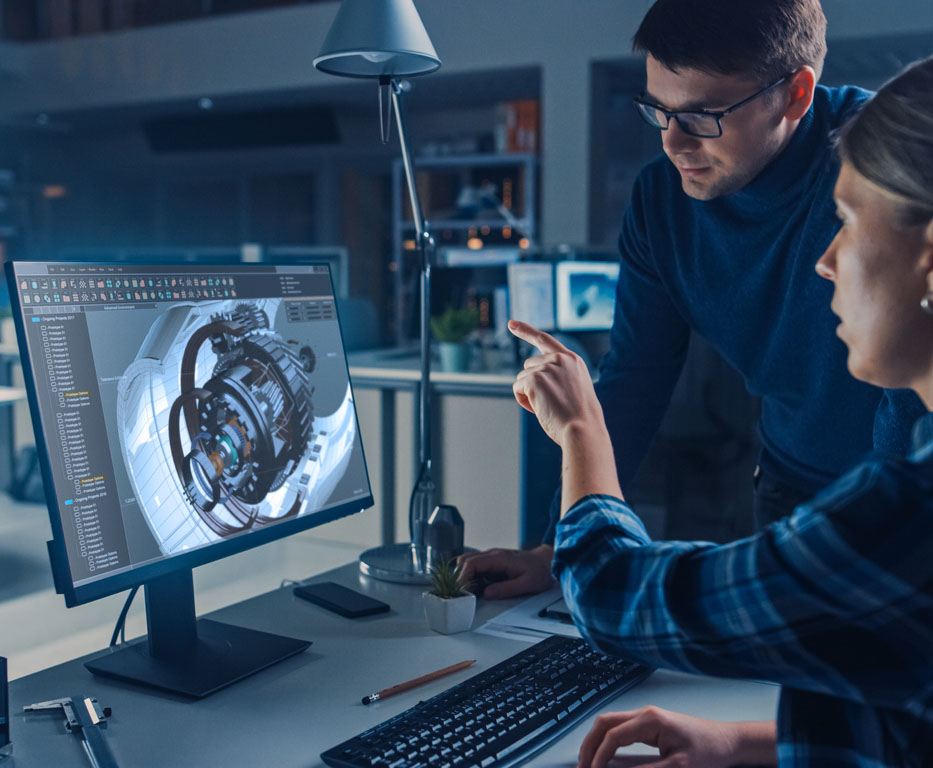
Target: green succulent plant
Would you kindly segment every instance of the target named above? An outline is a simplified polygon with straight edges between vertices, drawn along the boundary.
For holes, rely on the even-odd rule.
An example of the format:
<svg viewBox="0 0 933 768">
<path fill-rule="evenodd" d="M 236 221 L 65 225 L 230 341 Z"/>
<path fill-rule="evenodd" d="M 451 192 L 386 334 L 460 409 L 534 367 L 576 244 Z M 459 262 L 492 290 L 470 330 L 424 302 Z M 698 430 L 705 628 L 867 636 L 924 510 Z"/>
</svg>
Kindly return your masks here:
<svg viewBox="0 0 933 768">
<path fill-rule="evenodd" d="M 463 580 L 462 566 L 451 560 L 440 563 L 431 569 L 432 593 L 444 599 L 449 599 L 464 596 L 466 586 Z"/>
<path fill-rule="evenodd" d="M 477 309 L 472 307 L 466 307 L 460 308 L 449 305 L 442 314 L 430 317 L 430 324 L 432 335 L 439 342 L 459 343 L 479 325 L 479 313 Z"/>
</svg>

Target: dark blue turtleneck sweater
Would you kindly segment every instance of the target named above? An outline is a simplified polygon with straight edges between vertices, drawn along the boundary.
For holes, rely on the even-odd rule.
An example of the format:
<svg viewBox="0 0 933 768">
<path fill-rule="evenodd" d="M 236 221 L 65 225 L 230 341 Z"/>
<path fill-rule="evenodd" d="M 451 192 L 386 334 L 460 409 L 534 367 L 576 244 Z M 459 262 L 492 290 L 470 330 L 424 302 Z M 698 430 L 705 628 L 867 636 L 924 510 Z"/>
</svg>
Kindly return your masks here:
<svg viewBox="0 0 933 768">
<path fill-rule="evenodd" d="M 780 155 L 741 191 L 709 201 L 697 201 L 683 193 L 678 172 L 664 155 L 652 161 L 638 176 L 620 234 L 621 268 L 610 351 L 600 364 L 597 390 L 610 431 L 623 490 L 633 477 L 659 425 L 684 361 L 691 327 L 708 340 L 743 375 L 749 392 L 761 397 L 760 431 L 763 469 L 805 493 L 815 492 L 863 457 L 874 447 L 902 452 L 908 447 L 910 427 L 924 410 L 919 399 L 911 392 L 888 393 L 855 380 L 846 369 L 846 348 L 834 333 L 839 320 L 829 311 L 833 285 L 815 274 L 814 266 L 838 230 L 832 191 L 839 168 L 828 137 L 870 94 L 854 87 L 831 89 L 817 87 L 813 105 Z"/>
</svg>

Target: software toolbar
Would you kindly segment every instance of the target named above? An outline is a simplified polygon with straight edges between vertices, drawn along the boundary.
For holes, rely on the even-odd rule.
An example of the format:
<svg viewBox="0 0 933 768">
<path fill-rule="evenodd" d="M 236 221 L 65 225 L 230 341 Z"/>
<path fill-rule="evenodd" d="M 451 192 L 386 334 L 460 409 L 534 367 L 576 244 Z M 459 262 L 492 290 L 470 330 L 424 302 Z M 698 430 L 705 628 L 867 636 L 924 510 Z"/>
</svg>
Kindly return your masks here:
<svg viewBox="0 0 933 768">
<path fill-rule="evenodd" d="M 237 282 L 233 276 L 200 276 L 171 277 L 162 275 L 124 276 L 118 277 L 102 274 L 92 274 L 76 277 L 37 277 L 21 278 L 19 285 L 23 305 L 101 304 L 152 301 L 202 300 L 238 298 Z"/>
<path fill-rule="evenodd" d="M 310 266 L 286 271 L 273 267 L 244 274 L 243 267 L 215 268 L 180 272 L 170 266 L 152 267 L 85 265 L 50 266 L 33 274 L 20 274 L 17 280 L 18 293 L 25 309 L 37 314 L 47 314 L 59 308 L 82 306 L 89 309 L 97 305 L 135 305 L 165 302 L 190 302 L 235 300 L 272 295 L 298 300 L 321 300 L 325 316 L 333 316 L 333 294 L 327 267 Z"/>
</svg>

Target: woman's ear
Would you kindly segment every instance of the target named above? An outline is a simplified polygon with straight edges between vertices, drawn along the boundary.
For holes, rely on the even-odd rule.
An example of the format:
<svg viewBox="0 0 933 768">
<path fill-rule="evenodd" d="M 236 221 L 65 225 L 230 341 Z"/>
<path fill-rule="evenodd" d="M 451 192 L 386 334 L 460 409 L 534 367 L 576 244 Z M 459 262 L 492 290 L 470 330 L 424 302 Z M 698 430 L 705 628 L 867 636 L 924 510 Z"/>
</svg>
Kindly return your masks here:
<svg viewBox="0 0 933 768">
<path fill-rule="evenodd" d="M 812 105 L 816 83 L 815 70 L 811 67 L 805 65 L 789 77 L 789 100 L 784 112 L 784 116 L 787 120 L 794 121 L 802 119 Z"/>
<path fill-rule="evenodd" d="M 933 217 L 926 226 L 924 233 L 924 254 L 922 262 L 922 267 L 926 272 L 926 277 L 928 294 L 933 295 Z"/>
</svg>

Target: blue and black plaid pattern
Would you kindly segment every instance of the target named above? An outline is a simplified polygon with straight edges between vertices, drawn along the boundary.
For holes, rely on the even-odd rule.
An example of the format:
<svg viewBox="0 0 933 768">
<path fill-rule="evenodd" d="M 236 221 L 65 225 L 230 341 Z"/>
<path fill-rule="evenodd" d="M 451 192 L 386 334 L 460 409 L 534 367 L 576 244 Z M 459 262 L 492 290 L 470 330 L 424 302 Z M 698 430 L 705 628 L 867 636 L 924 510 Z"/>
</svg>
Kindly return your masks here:
<svg viewBox="0 0 933 768">
<path fill-rule="evenodd" d="M 778 754 L 780 766 L 933 766 L 933 414 L 926 414 L 915 429 L 915 450 L 909 459 L 871 457 L 784 520 L 770 525 L 755 536 L 724 545 L 700 542 L 652 542 L 639 519 L 623 501 L 607 496 L 589 496 L 579 500 L 558 524 L 553 569 L 580 631 L 600 651 L 624 655 L 649 665 L 712 675 L 772 680 L 783 686 L 778 714 Z"/>
</svg>

